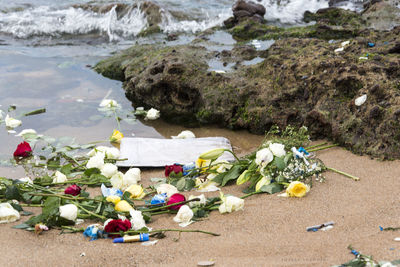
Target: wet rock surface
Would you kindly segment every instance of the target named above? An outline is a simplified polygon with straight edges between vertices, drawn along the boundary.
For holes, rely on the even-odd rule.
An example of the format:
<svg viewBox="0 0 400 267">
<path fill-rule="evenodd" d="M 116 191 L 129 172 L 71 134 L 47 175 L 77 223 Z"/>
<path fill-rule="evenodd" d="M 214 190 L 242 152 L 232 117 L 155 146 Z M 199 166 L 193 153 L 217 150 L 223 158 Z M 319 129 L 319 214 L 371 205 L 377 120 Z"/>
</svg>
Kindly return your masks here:
<svg viewBox="0 0 400 267">
<path fill-rule="evenodd" d="M 164 47 L 153 45 L 137 45 L 97 64 L 96 70 L 106 76 L 123 81 L 127 96 L 135 106 L 154 107 L 161 110 L 162 117 L 170 122 L 183 124 L 189 126 L 213 123 L 234 129 L 248 129 L 252 132 L 262 134 L 275 124 L 281 127 L 288 125 L 306 125 L 314 137 L 329 138 L 359 154 L 366 154 L 383 158 L 400 158 L 400 74 L 399 35 L 400 27 L 396 27 L 389 31 L 379 31 L 365 27 L 364 20 L 361 16 L 346 12 L 341 13 L 343 19 L 339 25 L 333 25 L 331 15 L 335 13 L 335 9 L 327 9 L 314 14 L 317 24 L 313 26 L 314 36 L 309 36 L 310 31 L 303 35 L 293 33 L 302 31 L 298 28 L 284 29 L 264 24 L 263 29 L 267 28 L 275 34 L 282 36 L 267 50 L 257 50 L 252 44 L 236 43 L 233 48 L 220 51 L 210 51 L 206 33 L 188 45 Z M 358 33 L 353 35 L 338 36 L 339 41 L 329 41 L 315 34 L 323 25 L 344 29 Z M 236 62 L 235 68 L 225 73 L 221 73 L 209 70 L 209 61 L 218 58 L 225 62 Z M 260 57 L 262 62 L 248 66 L 240 65 L 242 61 Z M 367 95 L 366 102 L 357 107 L 354 100 L 363 95 Z M 343 51 L 335 52 L 344 40 L 350 40 L 349 44 L 343 46 Z M 332 29 L 324 29 L 331 34 Z M 258 24 L 244 20 L 252 25 Z"/>
</svg>

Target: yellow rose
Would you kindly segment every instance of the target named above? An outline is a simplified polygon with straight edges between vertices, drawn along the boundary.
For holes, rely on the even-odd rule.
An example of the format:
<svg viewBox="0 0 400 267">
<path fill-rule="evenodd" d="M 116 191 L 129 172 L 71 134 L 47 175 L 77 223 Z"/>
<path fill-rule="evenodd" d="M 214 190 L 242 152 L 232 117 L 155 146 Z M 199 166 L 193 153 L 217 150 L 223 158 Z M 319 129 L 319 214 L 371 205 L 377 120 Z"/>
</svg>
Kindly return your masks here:
<svg viewBox="0 0 400 267">
<path fill-rule="evenodd" d="M 309 186 L 301 182 L 297 181 L 294 181 L 290 183 L 286 190 L 287 195 L 291 197 L 301 197 L 305 196 L 308 191 L 310 190 Z"/>
<path fill-rule="evenodd" d="M 120 131 L 116 130 L 115 129 L 110 137 L 110 142 L 112 143 L 116 143 L 120 144 L 121 140 L 124 136 L 123 135 Z"/>
<path fill-rule="evenodd" d="M 115 209 L 116 211 L 125 212 L 130 212 L 128 211 L 133 210 L 133 208 L 127 201 L 123 200 L 121 201 L 120 201 L 115 205 Z"/>
<path fill-rule="evenodd" d="M 146 195 L 141 185 L 134 184 L 130 186 L 125 190 L 125 191 L 129 192 L 131 195 L 130 197 L 134 199 L 141 199 Z"/>
<path fill-rule="evenodd" d="M 107 197 L 106 200 L 106 201 L 111 202 L 115 205 L 122 200 L 121 199 L 119 196 L 117 196 L 111 195 Z"/>
</svg>

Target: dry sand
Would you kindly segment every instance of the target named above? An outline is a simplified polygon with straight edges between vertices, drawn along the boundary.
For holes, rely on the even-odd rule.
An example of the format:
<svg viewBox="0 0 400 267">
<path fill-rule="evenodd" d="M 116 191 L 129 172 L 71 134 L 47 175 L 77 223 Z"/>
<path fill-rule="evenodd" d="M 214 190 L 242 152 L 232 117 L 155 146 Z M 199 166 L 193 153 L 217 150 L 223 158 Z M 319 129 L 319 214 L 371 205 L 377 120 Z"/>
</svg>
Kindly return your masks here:
<svg viewBox="0 0 400 267">
<path fill-rule="evenodd" d="M 264 194 L 246 198 L 244 211 L 221 215 L 216 211 L 203 221 L 192 224 L 186 229 L 198 229 L 220 233 L 219 237 L 195 233 L 175 233 L 167 233 L 167 237 L 150 247 L 145 247 L 137 243 L 125 244 L 113 244 L 111 240 L 104 239 L 90 242 L 80 234 L 66 234 L 60 235 L 58 230 L 53 230 L 38 236 L 22 230 L 12 229 L 11 226 L 22 222 L 26 217 L 17 223 L 0 225 L 0 266 L 196 266 L 198 261 L 213 260 L 216 266 L 329 266 L 346 262 L 353 258 L 347 247 L 350 243 L 358 250 L 380 260 L 392 260 L 400 258 L 400 244 L 392 240 L 396 237 L 400 236 L 400 232 L 380 232 L 379 227 L 400 226 L 399 216 L 400 212 L 397 193 L 400 183 L 400 167 L 398 161 L 382 162 L 365 157 L 357 156 L 341 148 L 334 148 L 317 153 L 327 166 L 339 169 L 360 177 L 361 181 L 357 182 L 334 173 L 326 172 L 326 183 L 316 183 L 307 196 L 300 199 L 290 199 Z M 157 216 L 149 226 L 155 228 L 180 228 L 172 219 L 172 215 Z M 234 145 L 248 149 L 256 147 L 263 137 L 249 136 L 232 141 Z M 334 220 L 335 227 L 329 231 L 307 232 L 305 227 Z M 240 196 L 243 187 L 231 186 L 223 188 L 224 193 Z M 143 179 L 163 176 L 163 170 L 148 170 L 143 173 Z M 247 146 L 240 142 L 250 142 Z"/>
</svg>

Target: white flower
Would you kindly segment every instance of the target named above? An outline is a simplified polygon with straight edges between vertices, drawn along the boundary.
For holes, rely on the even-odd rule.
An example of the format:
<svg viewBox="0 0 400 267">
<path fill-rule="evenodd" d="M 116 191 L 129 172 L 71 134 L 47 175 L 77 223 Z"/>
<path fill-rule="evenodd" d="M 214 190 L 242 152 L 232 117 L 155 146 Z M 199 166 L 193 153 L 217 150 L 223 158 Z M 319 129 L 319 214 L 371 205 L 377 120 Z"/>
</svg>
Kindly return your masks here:
<svg viewBox="0 0 400 267">
<path fill-rule="evenodd" d="M 146 115 L 145 120 L 155 120 L 159 118 L 160 116 L 160 111 L 156 109 L 152 108 L 149 110 L 148 110 Z"/>
<path fill-rule="evenodd" d="M 177 188 L 174 186 L 170 184 L 162 184 L 157 187 L 157 194 L 167 193 L 167 197 L 171 197 L 174 194 L 179 192 Z"/>
<path fill-rule="evenodd" d="M 113 175 L 110 179 L 110 183 L 111 183 L 113 188 L 121 189 L 122 191 L 123 185 L 123 180 L 124 174 L 121 172 L 117 172 L 117 173 Z"/>
<path fill-rule="evenodd" d="M 66 175 L 60 172 L 61 171 L 56 171 L 55 173 L 55 177 L 53 179 L 53 183 L 62 183 L 67 181 L 67 179 Z"/>
<path fill-rule="evenodd" d="M 195 199 L 195 198 L 199 198 L 201 200 L 197 201 L 193 201 L 188 203 L 191 208 L 194 207 L 198 206 L 202 206 L 206 205 L 206 198 L 204 194 L 202 194 L 198 196 L 190 195 L 188 200 Z"/>
<path fill-rule="evenodd" d="M 13 208 L 9 203 L 0 203 L 0 224 L 3 223 L 8 223 L 16 221 L 20 219 L 20 215 L 18 211 Z"/>
<path fill-rule="evenodd" d="M 226 171 L 231 169 L 233 165 L 228 163 L 228 161 L 222 160 L 218 160 L 212 165 L 215 165 L 219 167 L 216 169 L 217 173 L 222 173 L 226 172 Z"/>
<path fill-rule="evenodd" d="M 31 134 L 37 134 L 37 132 L 33 129 L 25 129 L 23 130 L 15 136 L 20 136 L 24 137 L 24 135 Z"/>
<path fill-rule="evenodd" d="M 91 157 L 86 165 L 87 168 L 96 168 L 101 169 L 103 167 L 104 163 L 105 154 L 103 153 L 97 153 L 92 157 Z"/>
<path fill-rule="evenodd" d="M 5 123 L 7 127 L 11 128 L 15 128 L 21 125 L 22 123 L 21 121 L 10 117 L 9 116 L 7 113 L 5 120 Z"/>
<path fill-rule="evenodd" d="M 107 224 L 114 219 L 108 219 L 104 222 L 103 227 L 103 229 L 106 228 Z"/>
<path fill-rule="evenodd" d="M 274 156 L 281 157 L 285 156 L 286 154 L 284 147 L 284 145 L 279 143 L 271 143 L 269 146 L 270 151 L 272 152 Z"/>
<path fill-rule="evenodd" d="M 198 187 L 197 192 L 211 192 L 218 191 L 221 189 L 216 186 L 219 184 L 210 180 L 203 182 L 198 178 L 196 178 L 196 187 Z"/>
<path fill-rule="evenodd" d="M 188 130 L 184 130 L 186 131 L 183 131 L 176 136 L 170 136 L 174 139 L 184 139 L 195 138 L 195 134 L 192 132 Z"/>
<path fill-rule="evenodd" d="M 244 200 L 234 196 L 228 196 L 226 197 L 222 197 L 222 199 L 223 203 L 219 206 L 219 209 L 220 213 L 229 213 L 234 211 L 243 210 L 244 206 Z"/>
<path fill-rule="evenodd" d="M 334 52 L 337 53 L 344 51 L 344 47 L 341 47 L 336 49 L 335 48 Z"/>
<path fill-rule="evenodd" d="M 144 219 L 141 211 L 131 210 L 130 209 L 131 222 L 133 231 L 134 230 L 138 230 L 144 228 L 142 227 L 146 227 L 145 221 Z"/>
<path fill-rule="evenodd" d="M 4 111 L 0 110 L 0 120 L 4 119 L 3 118 L 3 112 Z"/>
<path fill-rule="evenodd" d="M 74 204 L 67 204 L 59 207 L 60 217 L 62 217 L 69 220 L 74 221 L 75 221 L 77 217 L 78 209 Z"/>
<path fill-rule="evenodd" d="M 355 104 L 356 106 L 360 106 L 365 103 L 367 99 L 367 95 L 365 94 L 355 99 Z"/>
<path fill-rule="evenodd" d="M 257 165 L 261 165 L 265 166 L 269 164 L 273 159 L 273 155 L 269 148 L 265 148 L 260 150 L 256 152 L 256 159 L 255 161 Z"/>
<path fill-rule="evenodd" d="M 111 163 L 107 163 L 103 165 L 101 169 L 101 174 L 108 178 L 110 178 L 115 174 L 117 173 L 118 169 L 119 168 L 115 165 Z"/>
<path fill-rule="evenodd" d="M 141 172 L 139 168 L 131 168 L 124 174 L 123 181 L 124 186 L 129 187 L 130 185 L 137 184 L 140 180 L 141 182 Z"/>
<path fill-rule="evenodd" d="M 109 108 L 118 107 L 118 105 L 117 101 L 116 101 L 112 99 L 103 99 L 99 105 L 100 107 L 104 107 Z"/>
<path fill-rule="evenodd" d="M 179 226 L 184 227 L 185 227 L 192 223 L 191 219 L 193 218 L 193 212 L 188 205 L 185 205 L 181 206 L 177 214 L 173 219 L 176 222 L 180 223 Z"/>
<path fill-rule="evenodd" d="M 19 181 L 23 183 L 33 184 L 33 182 L 29 177 L 26 177 L 18 179 L 18 181 Z"/>
<path fill-rule="evenodd" d="M 118 159 L 120 155 L 120 151 L 117 148 L 113 147 L 105 147 L 107 148 L 105 152 L 107 160 L 108 159 Z"/>
</svg>

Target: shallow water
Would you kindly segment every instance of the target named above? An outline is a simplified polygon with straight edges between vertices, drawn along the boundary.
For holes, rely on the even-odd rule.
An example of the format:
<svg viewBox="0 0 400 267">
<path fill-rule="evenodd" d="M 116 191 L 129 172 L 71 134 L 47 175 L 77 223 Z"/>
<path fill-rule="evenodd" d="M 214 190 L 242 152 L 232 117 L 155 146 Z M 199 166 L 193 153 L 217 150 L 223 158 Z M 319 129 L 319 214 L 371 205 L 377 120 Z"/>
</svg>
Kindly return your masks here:
<svg viewBox="0 0 400 267">
<path fill-rule="evenodd" d="M 115 52 L 135 44 L 154 43 L 173 45 L 189 43 L 197 36 L 193 33 L 218 25 L 232 14 L 231 8 L 233 0 L 212 1 L 208 0 L 161 0 L 157 2 L 162 8 L 162 33 L 143 38 L 136 35 L 147 26 L 145 16 L 132 5 L 141 1 L 75 0 L 71 1 L 57 0 L 39 0 L 32 2 L 21 0 L 12 1 L 0 0 L 0 109 L 7 113 L 8 106 L 16 104 L 17 110 L 10 112 L 11 116 L 22 120 L 23 125 L 15 129 L 18 133 L 23 129 L 33 128 L 40 134 L 56 137 L 67 136 L 75 137 L 77 142 L 84 143 L 97 140 L 105 140 L 117 126 L 114 118 L 104 118 L 97 109 L 100 102 L 105 97 L 117 100 L 125 110 L 133 110 L 131 104 L 125 97 L 121 82 L 110 80 L 95 73 L 90 66 Z M 305 10 L 313 11 L 327 6 L 327 0 L 294 0 L 288 1 L 264 0 L 260 2 L 268 9 L 265 18 L 272 23 L 286 25 L 301 24 L 301 16 Z M 167 137 L 178 134 L 184 127 L 166 124 L 160 121 L 142 123 L 138 120 L 135 124 L 121 123 L 121 129 L 125 136 L 152 137 Z M 211 127 L 192 129 L 198 136 L 227 136 L 240 151 L 248 151 L 260 137 L 243 132 L 234 132 Z M 3 123 L 0 127 L 0 161 L 10 158 L 21 138 L 7 132 Z M 210 50 L 219 51 L 232 49 L 236 42 L 229 34 L 221 31 L 209 35 Z M 23 169 L 16 168 L 0 167 L 0 176 L 23 177 Z M 230 70 L 234 65 L 223 66 L 222 62 L 217 59 L 210 63 L 210 70 Z M 114 8 L 117 3 L 130 5 L 129 12 L 121 17 Z M 39 108 L 46 108 L 46 113 L 22 118 L 22 114 Z M 166 33 L 181 32 L 176 41 L 166 41 Z M 110 6 L 109 12 L 99 13 L 94 11 L 96 6 Z M 257 49 L 267 49 L 274 41 L 262 41 Z M 256 59 L 243 64 L 254 64 L 263 59 Z M 86 9 L 75 6 L 87 4 Z"/>
</svg>

